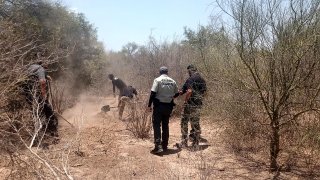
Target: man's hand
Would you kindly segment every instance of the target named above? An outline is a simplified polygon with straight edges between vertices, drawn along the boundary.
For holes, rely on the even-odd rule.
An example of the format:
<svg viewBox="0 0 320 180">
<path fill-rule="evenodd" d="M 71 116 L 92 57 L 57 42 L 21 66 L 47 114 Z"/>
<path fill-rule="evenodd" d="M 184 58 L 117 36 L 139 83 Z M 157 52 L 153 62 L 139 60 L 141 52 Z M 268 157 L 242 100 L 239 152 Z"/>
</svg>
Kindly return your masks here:
<svg viewBox="0 0 320 180">
<path fill-rule="evenodd" d="M 184 102 L 188 102 L 188 101 L 192 94 L 192 89 L 188 89 L 186 93 L 185 99 Z"/>
<path fill-rule="evenodd" d="M 46 76 L 47 80 L 52 81 L 52 80 L 51 76 L 48 75 Z"/>
<path fill-rule="evenodd" d="M 183 90 L 181 88 L 178 92 L 180 96 L 184 94 Z"/>
</svg>

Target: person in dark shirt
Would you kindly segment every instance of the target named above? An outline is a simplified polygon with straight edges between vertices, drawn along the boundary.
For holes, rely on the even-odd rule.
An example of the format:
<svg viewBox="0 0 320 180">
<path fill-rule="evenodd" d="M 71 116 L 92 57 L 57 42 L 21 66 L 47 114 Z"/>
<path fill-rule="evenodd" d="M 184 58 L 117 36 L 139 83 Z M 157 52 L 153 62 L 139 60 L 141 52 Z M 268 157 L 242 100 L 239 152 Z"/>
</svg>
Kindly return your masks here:
<svg viewBox="0 0 320 180">
<path fill-rule="evenodd" d="M 58 138 L 58 120 L 50 103 L 48 99 L 49 95 L 49 81 L 51 81 L 51 77 L 47 75 L 46 68 L 48 67 L 41 62 L 39 62 L 29 66 L 28 71 L 28 79 L 23 89 L 26 96 L 26 99 L 30 106 L 34 109 L 32 112 L 36 112 L 40 111 L 40 120 L 42 116 L 47 120 L 41 128 L 41 130 L 45 130 L 45 133 Z"/>
<path fill-rule="evenodd" d="M 192 140 L 192 146 L 196 146 L 199 145 L 200 136 L 201 132 L 200 123 L 200 111 L 202 106 L 203 100 L 204 95 L 207 89 L 206 82 L 201 76 L 194 65 L 189 65 L 187 68 L 189 77 L 184 84 L 181 91 L 179 95 L 186 94 L 184 102 L 184 108 L 181 121 L 181 131 L 182 135 L 181 138 L 182 140 L 180 146 L 187 147 L 188 137 L 188 122 L 190 121 L 191 126 L 190 137 Z"/>
<path fill-rule="evenodd" d="M 124 81 L 119 78 L 116 77 L 112 74 L 107 75 L 112 82 L 113 88 L 113 94 L 115 98 L 115 91 L 116 87 L 119 91 L 118 102 L 119 114 L 119 118 L 121 121 L 124 109 L 126 103 L 130 105 L 131 107 L 132 103 L 133 95 L 136 95 L 136 99 L 137 97 L 137 93 L 136 89 L 131 86 L 127 86 Z"/>
<path fill-rule="evenodd" d="M 115 93 L 115 89 L 116 87 L 119 91 L 119 95 L 123 94 L 124 89 L 128 86 L 124 83 L 124 81 L 119 78 L 115 77 L 113 74 L 109 74 L 108 76 L 111 81 L 112 81 L 113 89 L 113 95 L 116 96 Z"/>
</svg>

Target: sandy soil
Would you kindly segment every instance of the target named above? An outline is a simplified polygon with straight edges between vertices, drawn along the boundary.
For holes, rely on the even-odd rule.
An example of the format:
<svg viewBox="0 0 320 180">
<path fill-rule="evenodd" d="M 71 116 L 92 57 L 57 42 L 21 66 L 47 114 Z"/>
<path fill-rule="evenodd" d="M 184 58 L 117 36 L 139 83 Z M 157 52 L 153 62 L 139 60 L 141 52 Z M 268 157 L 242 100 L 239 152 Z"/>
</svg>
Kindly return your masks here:
<svg viewBox="0 0 320 180">
<path fill-rule="evenodd" d="M 273 179 L 275 175 L 268 172 L 267 165 L 260 162 L 255 162 L 235 155 L 226 147 L 221 137 L 222 127 L 216 124 L 208 123 L 209 118 L 202 118 L 202 136 L 208 141 L 200 143 L 200 148 L 196 150 L 189 148 L 180 150 L 173 146 L 180 138 L 180 121 L 179 117 L 170 119 L 170 130 L 169 151 L 160 155 L 155 155 L 149 152 L 153 149 L 153 133 L 150 134 L 150 138 L 142 140 L 134 137 L 131 132 L 127 129 L 127 122 L 118 120 L 117 115 L 117 108 L 112 108 L 108 113 L 101 113 L 100 108 L 104 105 L 117 106 L 117 99 L 112 97 L 101 98 L 95 97 L 82 97 L 78 103 L 72 108 L 65 111 L 62 115 L 70 122 L 68 123 L 60 118 L 59 124 L 60 142 L 56 145 L 50 145 L 48 150 L 44 150 L 48 154 L 57 154 L 50 158 L 60 163 L 68 164 L 67 168 L 74 179 L 250 179 L 254 180 L 259 179 Z M 278 179 L 301 179 L 297 173 L 278 173 Z"/>
</svg>

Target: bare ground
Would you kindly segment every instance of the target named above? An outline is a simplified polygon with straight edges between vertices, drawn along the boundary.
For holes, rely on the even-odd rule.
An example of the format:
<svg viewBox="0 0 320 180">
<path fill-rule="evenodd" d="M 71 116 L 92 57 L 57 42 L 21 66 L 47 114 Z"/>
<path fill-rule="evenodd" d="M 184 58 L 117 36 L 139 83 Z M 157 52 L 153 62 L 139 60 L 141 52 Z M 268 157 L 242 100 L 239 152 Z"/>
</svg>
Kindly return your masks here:
<svg viewBox="0 0 320 180">
<path fill-rule="evenodd" d="M 82 97 L 76 106 L 65 111 L 63 115 L 73 126 L 60 118 L 59 130 L 61 141 L 56 145 L 50 145 L 48 150 L 44 150 L 48 154 L 56 154 L 50 158 L 57 162 L 62 159 L 70 165 L 67 168 L 72 176 L 76 179 L 250 179 L 254 180 L 259 179 L 305 179 L 293 172 L 274 174 L 268 172 L 267 165 L 260 162 L 256 162 L 233 154 L 225 145 L 222 137 L 223 127 L 213 123 L 209 123 L 210 118 L 203 118 L 201 123 L 202 127 L 202 136 L 209 142 L 202 142 L 199 149 L 195 150 L 191 148 L 180 150 L 173 146 L 180 138 L 180 121 L 179 117 L 170 119 L 170 131 L 169 150 L 160 156 L 150 153 L 154 146 L 151 132 L 150 138 L 144 140 L 135 138 L 127 128 L 126 121 L 121 121 L 117 119 L 117 109 L 115 108 L 106 113 L 101 113 L 100 108 L 104 105 L 117 106 L 117 99 L 112 97 L 103 98 L 89 97 Z"/>
<path fill-rule="evenodd" d="M 225 146 L 221 137 L 222 127 L 202 119 L 202 136 L 208 140 L 208 142 L 201 143 L 199 149 L 195 150 L 191 148 L 180 150 L 173 146 L 180 138 L 180 118 L 172 118 L 170 121 L 170 130 L 169 151 L 160 156 L 150 153 L 154 146 L 151 134 L 149 139 L 144 140 L 135 138 L 126 128 L 126 122 L 117 119 L 117 110 L 112 108 L 110 112 L 103 114 L 100 113 L 100 107 L 107 104 L 111 106 L 116 106 L 116 98 L 109 97 L 107 98 L 83 98 L 74 108 L 70 109 L 64 113 L 65 117 L 78 127 L 81 127 L 79 140 L 81 141 L 79 152 L 73 152 L 77 155 L 70 159 L 71 169 L 71 173 L 77 179 L 272 179 L 276 175 L 269 173 L 266 165 L 260 162 L 255 162 L 235 155 Z M 67 123 L 62 121 L 60 131 L 62 140 L 60 145 L 64 144 L 64 139 L 71 139 L 75 136 L 74 131 Z M 277 178 L 286 179 L 301 179 L 293 173 L 280 173 Z"/>
</svg>

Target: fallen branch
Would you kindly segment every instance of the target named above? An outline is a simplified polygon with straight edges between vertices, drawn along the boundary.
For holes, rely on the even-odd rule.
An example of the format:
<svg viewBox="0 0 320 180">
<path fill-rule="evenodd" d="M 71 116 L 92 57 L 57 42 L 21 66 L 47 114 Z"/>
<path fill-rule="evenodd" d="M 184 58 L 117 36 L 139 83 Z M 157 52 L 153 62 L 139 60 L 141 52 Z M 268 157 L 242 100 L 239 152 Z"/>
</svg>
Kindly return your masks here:
<svg viewBox="0 0 320 180">
<path fill-rule="evenodd" d="M 74 128 L 76 127 L 71 123 L 59 113 L 55 111 L 54 113 L 60 117 L 70 125 Z"/>
</svg>

